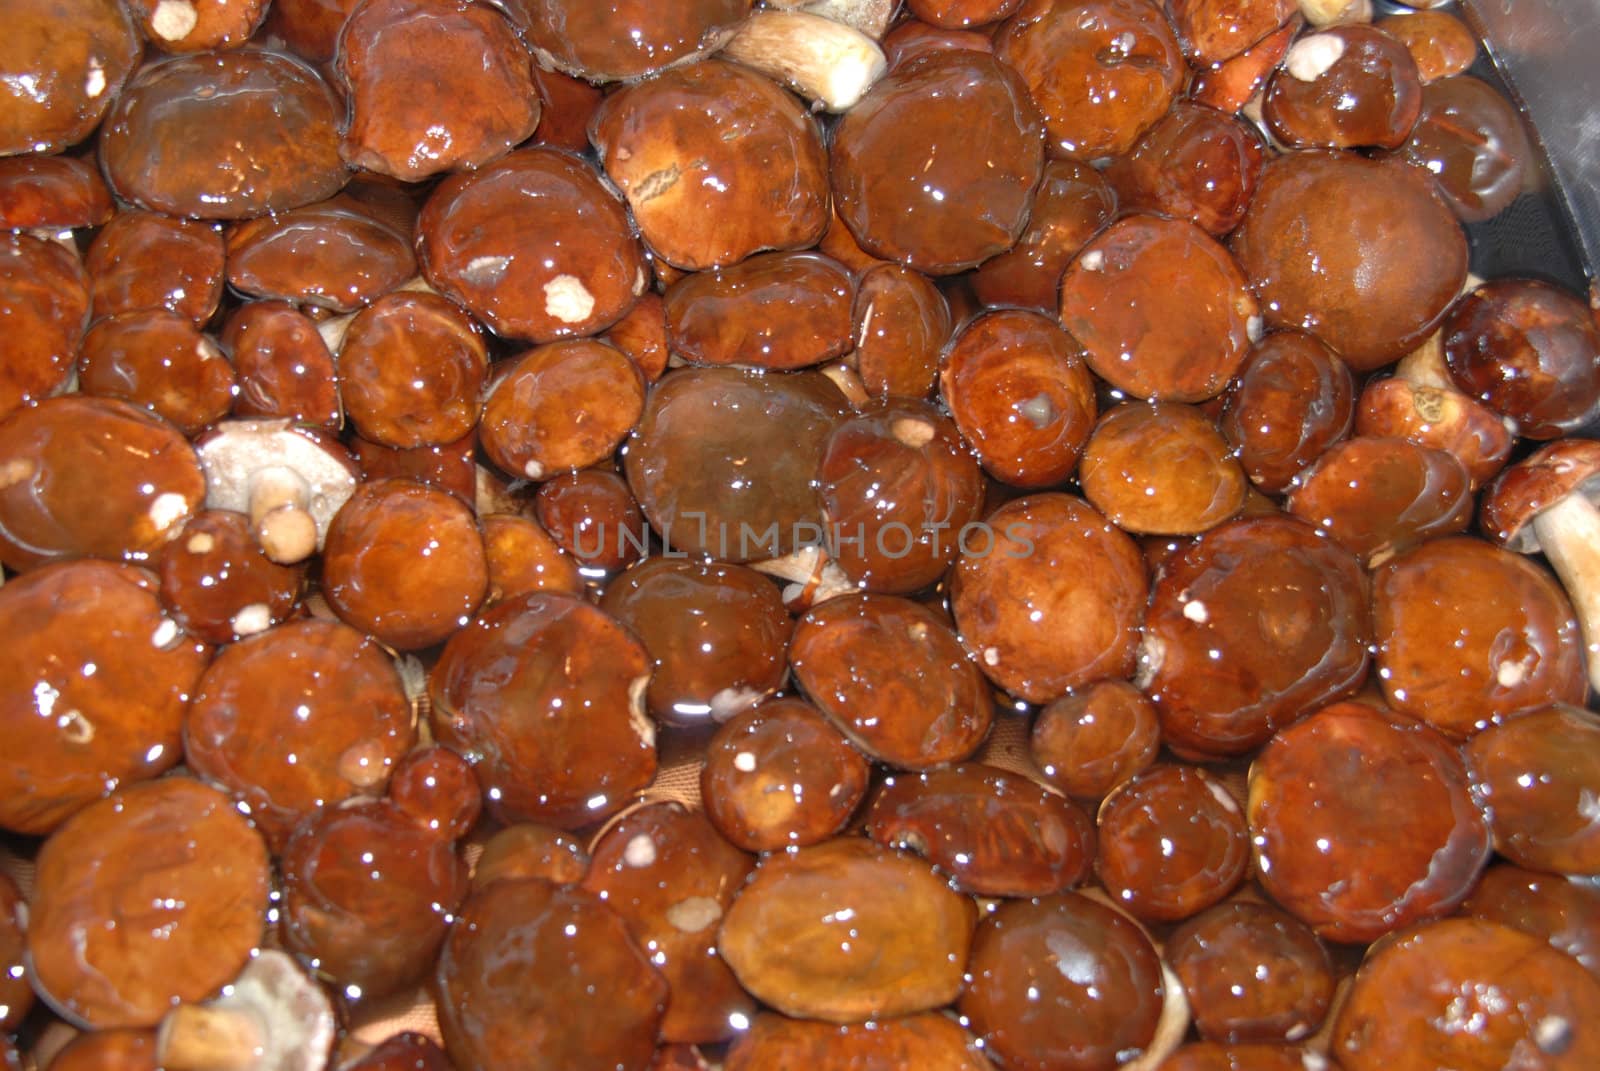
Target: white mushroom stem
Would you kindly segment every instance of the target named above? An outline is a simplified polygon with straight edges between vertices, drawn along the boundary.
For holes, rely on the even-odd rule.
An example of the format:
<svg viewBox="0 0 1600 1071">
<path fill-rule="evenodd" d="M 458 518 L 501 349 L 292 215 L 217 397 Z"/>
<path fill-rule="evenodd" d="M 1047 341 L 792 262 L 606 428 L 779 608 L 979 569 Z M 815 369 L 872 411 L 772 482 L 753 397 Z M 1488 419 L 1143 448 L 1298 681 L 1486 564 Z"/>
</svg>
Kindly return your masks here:
<svg viewBox="0 0 1600 1071">
<path fill-rule="evenodd" d="M 265 1041 L 263 1022 L 247 1009 L 206 1005 L 179 1005 L 163 1020 L 156 1043 L 161 1053 L 161 1066 L 168 1071 L 254 1071 Z"/>
<path fill-rule="evenodd" d="M 166 1071 L 322 1071 L 327 1065 L 337 1026 L 331 1002 L 320 986 L 301 971 L 293 958 L 279 950 L 262 950 L 217 998 L 202 1005 L 181 1004 L 168 1013 L 159 1027 L 156 1048 L 157 1063 Z"/>
<path fill-rule="evenodd" d="M 1582 492 L 1573 492 L 1538 514 L 1531 520 L 1533 531 L 1547 559 L 1563 583 L 1576 612 L 1585 641 L 1590 686 L 1600 693 L 1600 511 Z"/>
<path fill-rule="evenodd" d="M 797 4 L 785 4 L 780 6 L 793 7 L 849 25 L 877 41 L 883 38 L 899 5 L 897 0 L 811 0 Z"/>
<path fill-rule="evenodd" d="M 338 355 L 356 314 L 352 313 L 328 318 L 317 323 L 317 330 L 330 354 Z"/>
<path fill-rule="evenodd" d="M 1374 13 L 1372 0 L 1299 0 L 1298 8 L 1310 25 L 1320 28 L 1336 25 L 1371 23 Z"/>
<path fill-rule="evenodd" d="M 822 368 L 820 372 L 838 387 L 852 406 L 860 407 L 870 404 L 871 398 L 855 369 L 841 362 L 836 362 Z"/>
<path fill-rule="evenodd" d="M 1455 393 L 1456 389 L 1449 377 L 1443 353 L 1441 335 L 1436 331 L 1416 349 L 1398 362 L 1394 372 L 1395 377 L 1415 386 L 1432 388 Z"/>
<path fill-rule="evenodd" d="M 836 596 L 853 593 L 859 590 L 820 546 L 807 545 L 779 558 L 750 564 L 753 569 L 790 582 L 783 590 L 782 597 L 787 607 L 794 611 L 802 611 Z"/>
<path fill-rule="evenodd" d="M 249 496 L 249 515 L 253 533 L 267 557 L 281 564 L 297 563 L 310 556 L 317 548 L 318 531 L 315 519 L 308 510 L 310 494 L 306 481 L 294 470 L 285 466 L 270 466 L 256 472 L 252 478 Z"/>
<path fill-rule="evenodd" d="M 764 10 L 750 16 L 723 49 L 723 55 L 751 67 L 788 86 L 819 107 L 836 113 L 853 107 L 888 67 L 884 54 L 872 38 L 850 26 L 823 16 L 801 11 Z"/>
</svg>

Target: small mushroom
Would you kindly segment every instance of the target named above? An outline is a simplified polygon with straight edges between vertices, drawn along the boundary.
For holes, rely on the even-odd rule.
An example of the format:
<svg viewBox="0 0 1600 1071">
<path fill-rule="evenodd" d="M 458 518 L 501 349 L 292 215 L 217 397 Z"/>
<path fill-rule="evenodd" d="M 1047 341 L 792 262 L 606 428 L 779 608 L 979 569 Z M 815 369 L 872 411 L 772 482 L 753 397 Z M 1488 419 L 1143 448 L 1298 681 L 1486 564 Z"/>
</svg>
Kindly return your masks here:
<svg viewBox="0 0 1600 1071">
<path fill-rule="evenodd" d="M 1480 518 L 1482 529 L 1494 540 L 1521 554 L 1543 553 L 1562 582 L 1576 612 L 1585 641 L 1590 685 L 1600 691 L 1600 512 L 1595 504 L 1600 498 L 1600 442 L 1569 437 L 1549 444 L 1498 477 L 1485 493 Z"/>
<path fill-rule="evenodd" d="M 261 951 L 221 996 L 204 1004 L 180 1004 L 167 1014 L 159 1030 L 157 1044 L 159 1065 L 169 1071 L 321 1071 L 335 1039 L 336 1023 L 332 1005 L 322 989 L 299 969 L 292 957 L 278 950 Z"/>
<path fill-rule="evenodd" d="M 873 38 L 842 21 L 805 11 L 762 11 L 748 18 L 721 53 L 790 87 L 817 107 L 832 112 L 844 112 L 853 106 L 888 68 L 885 56 Z"/>
<path fill-rule="evenodd" d="M 320 548 L 333 517 L 356 490 L 359 469 L 346 450 L 329 437 L 285 420 L 238 420 L 219 423 L 196 444 L 206 478 L 208 508 L 248 512 L 253 533 L 268 557 L 282 565 L 302 561 Z"/>
<path fill-rule="evenodd" d="M 1482 403 L 1457 389 L 1450 379 L 1443 352 L 1440 334 L 1436 332 L 1395 366 L 1392 377 L 1370 381 L 1361 394 L 1356 417 L 1356 433 L 1361 436 L 1403 438 L 1417 444 L 1443 450 L 1455 456 L 1466 467 L 1474 489 L 1484 485 L 1503 469 L 1516 439 L 1505 422 Z"/>
</svg>

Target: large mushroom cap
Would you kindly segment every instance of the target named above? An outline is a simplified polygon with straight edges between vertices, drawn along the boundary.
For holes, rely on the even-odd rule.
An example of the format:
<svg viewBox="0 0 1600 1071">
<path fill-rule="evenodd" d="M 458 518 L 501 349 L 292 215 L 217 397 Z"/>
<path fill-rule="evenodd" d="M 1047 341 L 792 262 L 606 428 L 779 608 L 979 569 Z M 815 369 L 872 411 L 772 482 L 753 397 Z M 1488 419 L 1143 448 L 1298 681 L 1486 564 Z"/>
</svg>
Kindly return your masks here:
<svg viewBox="0 0 1600 1071">
<path fill-rule="evenodd" d="M 1485 491 L 1480 512 L 1480 522 L 1484 535 L 1520 553 L 1536 553 L 1542 549 L 1530 521 L 1538 514 L 1575 493 L 1581 493 L 1592 501 L 1600 500 L 1600 441 L 1569 438 L 1553 442 L 1532 454 L 1523 462 L 1504 471 Z"/>
</svg>

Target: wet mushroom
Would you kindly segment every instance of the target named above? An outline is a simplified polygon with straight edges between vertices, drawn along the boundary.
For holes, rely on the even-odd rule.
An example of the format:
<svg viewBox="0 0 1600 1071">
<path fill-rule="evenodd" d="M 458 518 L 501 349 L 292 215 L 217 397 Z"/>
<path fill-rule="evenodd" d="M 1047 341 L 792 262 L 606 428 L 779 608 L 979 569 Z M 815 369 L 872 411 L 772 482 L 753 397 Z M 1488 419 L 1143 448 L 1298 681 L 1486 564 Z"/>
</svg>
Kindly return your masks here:
<svg viewBox="0 0 1600 1071">
<path fill-rule="evenodd" d="M 180 1004 L 167 1014 L 157 1034 L 158 1063 L 167 1071 L 322 1071 L 337 1032 L 332 1004 L 320 986 L 303 973 L 289 954 L 274 950 L 262 950 L 218 998 L 203 1004 Z"/>
<path fill-rule="evenodd" d="M 787 86 L 823 110 L 841 113 L 851 108 L 888 68 L 883 52 L 872 38 L 847 23 L 805 11 L 765 11 L 752 15 L 722 50 L 722 55 L 738 61 Z"/>
<path fill-rule="evenodd" d="M 1490 538 L 1512 550 L 1528 554 L 1543 553 L 1562 582 L 1573 605 L 1584 637 L 1590 685 L 1600 691 L 1600 512 L 1595 505 L 1600 498 L 1600 441 L 1571 438 L 1553 442 L 1502 474 L 1485 492 L 1480 512 L 1481 528 Z"/>
<path fill-rule="evenodd" d="M 1390 378 L 1371 380 L 1361 392 L 1356 419 L 1356 433 L 1363 436 L 1404 438 L 1417 444 L 1437 448 L 1453 454 L 1466 467 L 1475 490 L 1503 470 L 1516 439 L 1506 422 L 1480 402 L 1459 390 L 1452 381 L 1445 363 L 1440 334 L 1436 333 L 1396 365 Z"/>
<path fill-rule="evenodd" d="M 238 420 L 219 423 L 196 444 L 206 474 L 207 507 L 248 513 L 256 539 L 271 560 L 289 565 L 303 560 L 320 548 L 333 517 L 356 490 L 358 479 L 356 464 L 338 443 L 309 429 L 296 427 L 286 420 Z"/>
</svg>

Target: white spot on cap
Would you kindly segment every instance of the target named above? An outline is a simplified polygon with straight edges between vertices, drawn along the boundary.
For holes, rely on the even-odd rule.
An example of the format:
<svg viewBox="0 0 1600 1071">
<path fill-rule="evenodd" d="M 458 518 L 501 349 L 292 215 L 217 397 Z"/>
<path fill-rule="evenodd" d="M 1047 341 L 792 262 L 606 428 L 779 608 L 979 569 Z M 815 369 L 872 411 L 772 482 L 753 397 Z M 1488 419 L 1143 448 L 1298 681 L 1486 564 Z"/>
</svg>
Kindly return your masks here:
<svg viewBox="0 0 1600 1071">
<path fill-rule="evenodd" d="M 157 532 L 164 532 L 180 519 L 189 513 L 189 503 L 183 495 L 173 492 L 166 492 L 156 497 L 151 504 L 148 513 L 149 520 Z"/>
<path fill-rule="evenodd" d="M 1207 779 L 1205 783 L 1213 796 L 1223 808 L 1231 813 L 1239 813 L 1238 803 L 1223 785 L 1216 781 Z"/>
<path fill-rule="evenodd" d="M 626 865 L 633 868 L 641 868 L 651 866 L 657 859 L 657 849 L 653 840 L 648 834 L 640 833 L 630 839 L 624 848 L 623 860 Z"/>
<path fill-rule="evenodd" d="M 735 755 L 733 762 L 734 767 L 738 770 L 745 773 L 754 772 L 757 768 L 757 759 L 754 753 L 742 751 Z"/>
<path fill-rule="evenodd" d="M 531 460 L 526 462 L 523 468 L 524 473 L 529 479 L 534 480 L 542 479 L 545 473 L 544 467 L 537 461 Z"/>
<path fill-rule="evenodd" d="M 1247 318 L 1246 325 L 1247 338 L 1252 343 L 1258 342 L 1262 338 L 1264 325 L 1263 318 L 1258 315 L 1252 315 Z"/>
<path fill-rule="evenodd" d="M 0 465 L 0 490 L 6 489 L 32 477 L 36 470 L 34 465 L 31 461 L 21 458 L 14 458 Z"/>
<path fill-rule="evenodd" d="M 982 653 L 982 657 L 985 664 L 992 667 L 997 666 L 1000 662 L 1000 652 L 997 647 L 992 647 L 985 648 Z"/>
<path fill-rule="evenodd" d="M 164 617 L 151 636 L 151 644 L 158 648 L 166 648 L 178 638 L 179 628 L 176 622 L 169 618 Z"/>
<path fill-rule="evenodd" d="M 1570 1046 L 1572 1029 L 1569 1021 L 1562 1016 L 1550 1015 L 1542 1018 L 1535 1024 L 1533 1032 L 1534 1040 L 1540 1050 L 1549 1054 L 1561 1054 Z"/>
<path fill-rule="evenodd" d="M 891 431 L 897 441 L 910 448 L 919 448 L 924 446 L 934 438 L 935 432 L 934 426 L 923 420 L 912 418 L 899 418 L 892 422 Z"/>
<path fill-rule="evenodd" d="M 65 712 L 57 718 L 57 726 L 63 737 L 72 743 L 85 744 L 92 742 L 95 736 L 95 729 L 92 723 L 78 711 L 74 709 Z"/>
<path fill-rule="evenodd" d="M 105 91 L 107 84 L 104 67 L 98 58 L 91 57 L 85 83 L 85 95 L 91 99 L 97 98 Z"/>
<path fill-rule="evenodd" d="M 1322 33 L 1308 36 L 1295 43 L 1288 52 L 1284 64 L 1286 72 L 1298 80 L 1308 82 L 1319 78 L 1341 57 L 1345 49 L 1343 38 L 1331 33 Z"/>
<path fill-rule="evenodd" d="M 1058 415 L 1049 394 L 1041 391 L 1040 393 L 1016 405 L 1019 414 L 1035 428 L 1042 430 Z"/>
<path fill-rule="evenodd" d="M 155 35 L 165 41 L 174 42 L 182 40 L 192 32 L 198 23 L 198 13 L 194 5 L 187 0 L 160 0 L 150 18 L 150 26 Z"/>
<path fill-rule="evenodd" d="M 508 256 L 498 256 L 486 255 L 473 258 L 462 271 L 462 275 L 467 281 L 476 285 L 493 285 L 499 283 L 504 276 L 512 258 Z"/>
<path fill-rule="evenodd" d="M 1096 272 L 1104 270 L 1105 264 L 1104 252 L 1097 250 L 1091 250 L 1080 257 L 1079 262 L 1082 268 L 1087 271 Z"/>
<path fill-rule="evenodd" d="M 247 605 L 234 614 L 230 622 L 230 627 L 236 636 L 243 637 L 257 634 L 267 629 L 271 623 L 271 608 L 265 603 L 258 602 Z"/>
<path fill-rule="evenodd" d="M 691 934 L 701 932 L 718 921 L 722 915 L 722 908 L 717 900 L 707 897 L 690 897 L 669 907 L 665 913 L 666 919 L 673 927 L 681 932 Z"/>
<path fill-rule="evenodd" d="M 1528 667 L 1524 662 L 1503 661 L 1497 665 L 1495 671 L 1496 684 L 1504 688 L 1512 688 L 1521 684 L 1526 678 L 1528 674 Z"/>
<path fill-rule="evenodd" d="M 767 693 L 763 691 L 746 687 L 731 686 L 718 690 L 712 697 L 708 705 L 710 714 L 713 720 L 719 723 L 724 722 L 755 705 L 763 699 Z"/>
<path fill-rule="evenodd" d="M 189 553 L 198 554 L 205 554 L 214 549 L 215 543 L 214 537 L 205 532 L 196 532 L 185 542 L 185 548 Z"/>
<path fill-rule="evenodd" d="M 561 274 L 545 283 L 543 289 L 545 296 L 545 311 L 547 315 L 568 324 L 584 322 L 592 315 L 596 302 L 595 298 L 578 278 L 569 274 Z"/>
<path fill-rule="evenodd" d="M 1192 600 L 1185 603 L 1183 609 L 1183 615 L 1187 620 L 1199 624 L 1205 624 L 1209 619 L 1208 609 L 1202 601 Z"/>
</svg>

